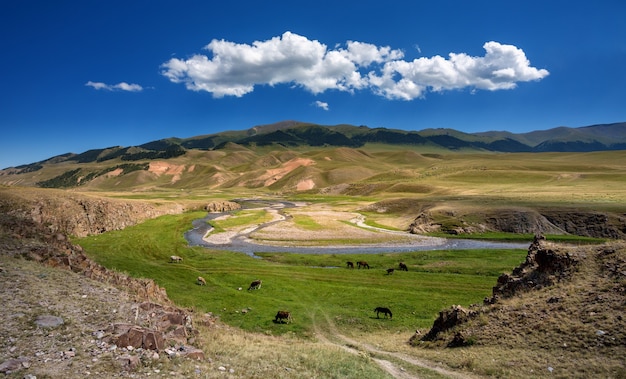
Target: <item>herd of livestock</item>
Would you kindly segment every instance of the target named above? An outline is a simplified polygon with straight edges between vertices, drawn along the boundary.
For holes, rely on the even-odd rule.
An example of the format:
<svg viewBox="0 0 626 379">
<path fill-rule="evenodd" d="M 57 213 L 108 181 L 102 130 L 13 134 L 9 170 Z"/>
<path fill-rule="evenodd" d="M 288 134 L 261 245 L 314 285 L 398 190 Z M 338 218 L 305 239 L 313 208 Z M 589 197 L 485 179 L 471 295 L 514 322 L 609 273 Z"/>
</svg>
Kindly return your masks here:
<svg viewBox="0 0 626 379">
<path fill-rule="evenodd" d="M 289 323 L 293 321 L 293 317 L 289 311 L 279 310 L 274 319 L 274 323 L 282 323 L 284 322 Z M 375 311 L 378 319 L 381 312 L 385 318 L 387 317 L 392 318 L 392 313 L 388 307 L 377 307 L 373 310 Z M 261 288 L 262 280 L 258 279 L 252 282 L 247 290 L 257 290 Z M 369 264 L 365 261 L 357 261 L 356 266 L 358 269 L 365 268 L 370 269 Z M 170 258 L 170 263 L 175 263 L 182 262 L 183 258 L 179 256 L 173 255 Z M 205 279 L 200 276 L 196 280 L 196 284 L 204 286 L 207 284 Z M 408 271 L 406 263 L 400 262 L 398 266 L 399 270 Z M 353 269 L 355 268 L 355 262 L 348 261 L 345 266 L 349 269 Z M 395 271 L 395 267 L 386 269 L 387 275 L 391 275 Z"/>
</svg>

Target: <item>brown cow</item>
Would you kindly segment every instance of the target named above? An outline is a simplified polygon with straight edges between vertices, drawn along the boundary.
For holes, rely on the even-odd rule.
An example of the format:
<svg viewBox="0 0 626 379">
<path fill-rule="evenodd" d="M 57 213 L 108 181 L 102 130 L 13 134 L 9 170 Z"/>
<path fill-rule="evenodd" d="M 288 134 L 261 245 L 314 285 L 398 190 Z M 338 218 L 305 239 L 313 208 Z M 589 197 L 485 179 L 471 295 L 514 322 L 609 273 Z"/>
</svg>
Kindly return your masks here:
<svg viewBox="0 0 626 379">
<path fill-rule="evenodd" d="M 286 323 L 290 323 L 293 320 L 290 312 L 288 311 L 278 311 L 275 317 L 275 318 L 274 322 L 278 322 L 282 323 L 284 319 L 285 321 L 286 319 Z"/>
<path fill-rule="evenodd" d="M 259 279 L 252 282 L 249 287 L 248 290 L 256 289 L 260 289 L 261 288 L 262 280 Z"/>
<path fill-rule="evenodd" d="M 203 277 L 199 276 L 197 279 L 197 284 L 202 286 L 206 286 L 206 281 Z"/>
<path fill-rule="evenodd" d="M 347 263 L 346 261 L 347 268 L 353 269 L 354 267 L 354 263 L 350 261 L 348 261 Z"/>
<path fill-rule="evenodd" d="M 357 264 L 357 268 L 360 269 L 361 267 L 365 268 L 370 269 L 370 268 L 369 264 L 365 261 L 358 261 Z"/>
<path fill-rule="evenodd" d="M 402 262 L 400 262 L 399 265 L 399 269 L 404 271 L 408 271 L 408 268 L 406 264 Z"/>
</svg>

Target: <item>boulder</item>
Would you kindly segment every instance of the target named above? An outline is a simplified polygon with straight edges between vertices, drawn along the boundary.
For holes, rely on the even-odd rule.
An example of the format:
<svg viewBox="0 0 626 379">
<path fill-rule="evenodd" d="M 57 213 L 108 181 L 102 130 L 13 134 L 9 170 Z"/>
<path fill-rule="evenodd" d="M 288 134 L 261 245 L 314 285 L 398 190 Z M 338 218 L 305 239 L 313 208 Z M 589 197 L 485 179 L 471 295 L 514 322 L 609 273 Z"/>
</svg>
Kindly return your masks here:
<svg viewBox="0 0 626 379">
<path fill-rule="evenodd" d="M 159 351 L 164 348 L 164 339 L 162 333 L 148 330 L 143 332 L 143 348 L 149 350 L 154 350 Z"/>
<path fill-rule="evenodd" d="M 35 323 L 38 326 L 44 328 L 55 328 L 59 326 L 64 324 L 64 322 L 62 318 L 57 316 L 47 315 L 41 315 L 36 318 Z"/>
<path fill-rule="evenodd" d="M 122 365 L 122 368 L 128 371 L 133 371 L 139 366 L 141 362 L 139 357 L 135 355 L 126 354 L 117 358 L 118 362 Z"/>
<path fill-rule="evenodd" d="M 0 373 L 8 374 L 11 372 L 16 371 L 27 366 L 23 365 L 28 363 L 27 358 L 16 358 L 14 359 L 10 359 L 1 363 L 0 366 Z"/>
<path fill-rule="evenodd" d="M 119 347 L 126 347 L 131 346 L 134 348 L 139 348 L 143 347 L 143 338 L 144 332 L 143 328 L 137 326 L 133 326 L 121 334 L 117 335 L 112 341 Z"/>
</svg>

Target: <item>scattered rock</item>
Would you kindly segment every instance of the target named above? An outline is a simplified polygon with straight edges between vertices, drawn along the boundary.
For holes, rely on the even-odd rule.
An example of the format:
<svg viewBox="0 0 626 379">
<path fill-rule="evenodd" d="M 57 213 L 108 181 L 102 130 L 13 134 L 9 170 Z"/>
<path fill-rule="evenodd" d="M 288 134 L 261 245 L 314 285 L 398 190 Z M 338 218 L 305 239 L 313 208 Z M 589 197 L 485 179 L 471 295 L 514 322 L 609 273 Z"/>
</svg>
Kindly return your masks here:
<svg viewBox="0 0 626 379">
<path fill-rule="evenodd" d="M 121 364 L 124 369 L 128 371 L 134 371 L 141 362 L 139 357 L 135 355 L 126 354 L 117 358 L 118 360 Z"/>
<path fill-rule="evenodd" d="M 72 349 L 63 352 L 63 358 L 68 359 L 68 358 L 72 358 L 76 356 L 76 352 Z"/>
<path fill-rule="evenodd" d="M 192 347 L 186 346 L 182 346 L 184 347 L 179 348 L 180 355 L 190 359 L 200 360 L 204 360 L 205 358 L 204 352 L 202 350 Z"/>
<path fill-rule="evenodd" d="M 22 365 L 28 362 L 29 361 L 25 358 L 16 358 L 14 359 L 10 359 L 0 364 L 0 372 L 6 374 L 20 369 L 26 367 Z"/>
<path fill-rule="evenodd" d="M 55 328 L 59 326 L 64 324 L 63 318 L 51 315 L 41 315 L 36 318 L 35 323 L 38 326 L 44 328 Z"/>
</svg>

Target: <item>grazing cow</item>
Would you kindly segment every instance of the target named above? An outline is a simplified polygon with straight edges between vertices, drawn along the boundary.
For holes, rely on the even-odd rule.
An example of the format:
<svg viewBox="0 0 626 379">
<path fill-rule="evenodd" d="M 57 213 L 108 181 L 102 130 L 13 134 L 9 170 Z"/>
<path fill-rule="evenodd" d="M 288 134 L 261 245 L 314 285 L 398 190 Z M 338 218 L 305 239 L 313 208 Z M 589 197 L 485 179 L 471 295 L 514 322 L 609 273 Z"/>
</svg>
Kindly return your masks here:
<svg viewBox="0 0 626 379">
<path fill-rule="evenodd" d="M 399 265 L 399 269 L 404 271 L 408 271 L 408 268 L 406 264 L 402 262 L 400 262 Z"/>
<path fill-rule="evenodd" d="M 360 269 L 361 267 L 365 268 L 370 269 L 370 267 L 368 263 L 364 261 L 358 261 L 357 264 L 357 268 Z"/>
<path fill-rule="evenodd" d="M 259 279 L 252 282 L 249 287 L 248 290 L 256 289 L 260 289 L 261 288 L 262 280 Z"/>
<path fill-rule="evenodd" d="M 170 256 L 170 263 L 175 263 L 184 261 L 183 260 L 183 258 L 179 256 L 175 255 L 171 255 L 173 256 Z"/>
<path fill-rule="evenodd" d="M 199 276 L 197 279 L 197 284 L 202 286 L 206 286 L 206 281 L 203 277 Z"/>
<path fill-rule="evenodd" d="M 390 268 L 386 270 L 387 274 L 388 275 L 389 275 L 393 274 L 394 270 L 394 268 Z"/>
<path fill-rule="evenodd" d="M 354 263 L 350 261 L 348 261 L 347 263 L 346 261 L 347 268 L 353 269 L 354 267 Z"/>
<path fill-rule="evenodd" d="M 293 320 L 290 312 L 288 311 L 278 311 L 275 317 L 275 318 L 274 322 L 278 322 L 282 323 L 284 319 L 285 320 L 287 320 L 284 322 L 288 323 L 292 321 Z"/>
<path fill-rule="evenodd" d="M 389 316 L 389 318 L 392 318 L 392 313 L 389 308 L 383 307 L 378 307 L 373 310 L 377 313 L 377 318 L 379 318 L 379 313 L 383 313 L 385 316 L 385 317 Z"/>
</svg>

